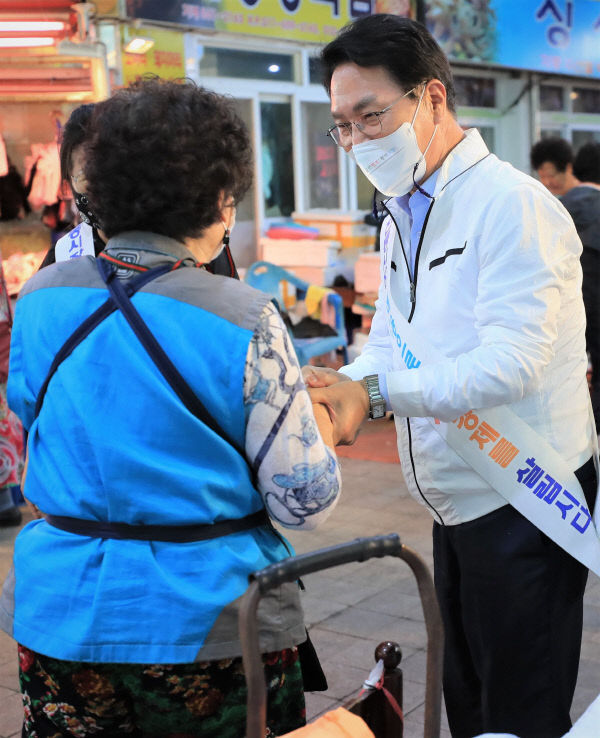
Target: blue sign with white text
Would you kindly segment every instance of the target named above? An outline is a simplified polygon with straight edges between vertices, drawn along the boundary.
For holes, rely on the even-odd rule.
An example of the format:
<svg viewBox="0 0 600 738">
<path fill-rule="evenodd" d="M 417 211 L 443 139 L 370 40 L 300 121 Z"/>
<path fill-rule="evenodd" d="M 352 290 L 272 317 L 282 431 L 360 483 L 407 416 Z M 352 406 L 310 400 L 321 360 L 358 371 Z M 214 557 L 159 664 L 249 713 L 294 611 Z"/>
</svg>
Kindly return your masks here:
<svg viewBox="0 0 600 738">
<path fill-rule="evenodd" d="M 452 60 L 477 62 L 584 77 L 600 77 L 600 0 L 426 0 L 427 25 L 446 53 Z"/>
</svg>

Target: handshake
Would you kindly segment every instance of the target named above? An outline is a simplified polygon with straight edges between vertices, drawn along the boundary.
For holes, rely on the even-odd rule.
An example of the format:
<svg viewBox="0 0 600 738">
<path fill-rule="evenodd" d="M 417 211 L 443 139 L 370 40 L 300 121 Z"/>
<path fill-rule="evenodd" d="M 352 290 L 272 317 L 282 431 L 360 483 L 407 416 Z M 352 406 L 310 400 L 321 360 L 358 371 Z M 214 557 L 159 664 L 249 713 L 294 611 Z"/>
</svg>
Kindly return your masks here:
<svg viewBox="0 0 600 738">
<path fill-rule="evenodd" d="M 326 444 L 332 446 L 353 444 L 360 426 L 369 413 L 369 399 L 367 390 L 361 381 L 352 381 L 348 376 L 329 368 L 304 366 L 301 371 L 312 401 L 318 426 Z"/>
</svg>

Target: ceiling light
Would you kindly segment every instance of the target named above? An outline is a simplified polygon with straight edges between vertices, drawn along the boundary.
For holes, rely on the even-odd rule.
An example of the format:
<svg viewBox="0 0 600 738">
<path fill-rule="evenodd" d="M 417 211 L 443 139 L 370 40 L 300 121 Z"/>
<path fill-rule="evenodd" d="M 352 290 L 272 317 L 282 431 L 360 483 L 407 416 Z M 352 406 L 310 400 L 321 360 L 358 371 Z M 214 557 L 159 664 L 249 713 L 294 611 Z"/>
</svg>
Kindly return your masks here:
<svg viewBox="0 0 600 738">
<path fill-rule="evenodd" d="M 65 24 L 60 21 L 0 21 L 0 33 L 17 32 L 40 32 L 63 31 L 65 28 Z"/>
<path fill-rule="evenodd" d="M 272 64 L 268 66 L 268 71 L 272 73 L 278 73 L 280 70 L 280 66 L 277 64 Z"/>
<path fill-rule="evenodd" d="M 36 47 L 44 47 L 53 46 L 55 40 L 51 37 L 34 37 L 4 38 L 0 37 L 0 48 L 13 48 Z"/>
<path fill-rule="evenodd" d="M 146 54 L 154 45 L 154 40 L 146 37 L 134 37 L 125 45 L 124 50 L 126 53 L 137 54 Z"/>
</svg>

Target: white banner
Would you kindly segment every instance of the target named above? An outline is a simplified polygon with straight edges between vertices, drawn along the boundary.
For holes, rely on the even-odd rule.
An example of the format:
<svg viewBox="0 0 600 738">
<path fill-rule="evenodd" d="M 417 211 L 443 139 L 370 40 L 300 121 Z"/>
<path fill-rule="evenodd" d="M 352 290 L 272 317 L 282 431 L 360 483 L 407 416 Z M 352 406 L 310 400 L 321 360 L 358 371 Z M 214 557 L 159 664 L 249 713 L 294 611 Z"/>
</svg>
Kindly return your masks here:
<svg viewBox="0 0 600 738">
<path fill-rule="evenodd" d="M 544 533 L 600 577 L 600 504 L 595 506 L 594 521 L 589 511 L 582 489 L 574 473 L 551 445 L 506 405 L 482 410 L 471 411 L 449 423 L 432 418 L 426 418 L 452 448 L 491 486 Z M 393 303 L 387 289 L 386 308 L 395 352 L 401 363 L 409 369 L 417 368 L 422 364 L 434 364 L 448 358 L 422 338 Z M 384 238 L 388 247 L 384 249 L 384 277 L 389 286 L 389 262 L 391 226 L 389 222 Z M 590 404 L 592 433 L 595 428 Z M 597 457 L 597 443 L 594 436 L 594 453 Z"/>
<path fill-rule="evenodd" d="M 55 247 L 55 261 L 64 261 L 84 255 L 95 255 L 93 236 L 93 231 L 91 226 L 83 222 L 58 240 Z"/>
</svg>

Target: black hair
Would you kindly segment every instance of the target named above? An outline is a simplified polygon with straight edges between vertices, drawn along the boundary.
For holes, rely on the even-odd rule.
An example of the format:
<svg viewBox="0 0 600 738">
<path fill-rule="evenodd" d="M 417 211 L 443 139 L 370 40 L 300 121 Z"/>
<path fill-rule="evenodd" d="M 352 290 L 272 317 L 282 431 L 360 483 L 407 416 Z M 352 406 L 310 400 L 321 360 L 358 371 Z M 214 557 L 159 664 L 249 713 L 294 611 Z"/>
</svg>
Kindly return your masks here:
<svg viewBox="0 0 600 738">
<path fill-rule="evenodd" d="M 387 14 L 375 14 L 361 18 L 343 28 L 335 39 L 326 45 L 321 52 L 321 59 L 324 88 L 330 93 L 332 75 L 338 66 L 350 62 L 364 68 L 383 67 L 403 90 L 407 91 L 433 79 L 439 79 L 446 89 L 448 111 L 455 113 L 455 94 L 452 74 L 447 57 L 424 25 L 408 18 Z"/>
<path fill-rule="evenodd" d="M 72 112 L 68 120 L 62 129 L 60 143 L 60 166 L 62 179 L 69 181 L 72 173 L 71 169 L 72 165 L 72 156 L 74 149 L 83 144 L 88 136 L 88 128 L 92 115 L 94 107 L 94 103 L 88 103 L 75 108 Z"/>
<path fill-rule="evenodd" d="M 581 147 L 577 153 L 573 165 L 574 176 L 582 182 L 592 182 L 600 185 L 600 142 L 588 142 Z"/>
<path fill-rule="evenodd" d="M 564 172 L 569 164 L 573 164 L 573 151 L 569 142 L 559 137 L 542 139 L 533 145 L 530 154 L 531 165 L 533 170 L 537 171 L 545 162 L 549 162 L 554 165 L 559 172 Z"/>
<path fill-rule="evenodd" d="M 90 135 L 85 147 L 85 172 L 89 204 L 108 238 L 125 231 L 140 230 L 161 234 L 180 240 L 201 235 L 205 228 L 219 220 L 222 193 L 228 201 L 239 202 L 252 182 L 253 160 L 248 133 L 245 125 L 235 111 L 233 100 L 198 86 L 189 80 L 167 81 L 154 78 L 140 80 L 128 88 L 117 92 L 109 99 L 96 104 L 90 124 Z"/>
</svg>

